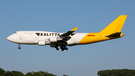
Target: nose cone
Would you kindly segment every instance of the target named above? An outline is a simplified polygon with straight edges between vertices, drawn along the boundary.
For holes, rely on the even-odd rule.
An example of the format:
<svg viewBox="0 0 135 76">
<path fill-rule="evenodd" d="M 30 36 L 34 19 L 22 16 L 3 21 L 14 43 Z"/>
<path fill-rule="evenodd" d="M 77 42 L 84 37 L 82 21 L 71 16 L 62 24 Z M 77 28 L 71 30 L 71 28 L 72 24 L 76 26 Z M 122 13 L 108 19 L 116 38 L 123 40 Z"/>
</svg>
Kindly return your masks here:
<svg viewBox="0 0 135 76">
<path fill-rule="evenodd" d="M 13 42 L 13 37 L 12 36 L 8 36 L 7 39 L 8 40 L 12 42 Z"/>
</svg>

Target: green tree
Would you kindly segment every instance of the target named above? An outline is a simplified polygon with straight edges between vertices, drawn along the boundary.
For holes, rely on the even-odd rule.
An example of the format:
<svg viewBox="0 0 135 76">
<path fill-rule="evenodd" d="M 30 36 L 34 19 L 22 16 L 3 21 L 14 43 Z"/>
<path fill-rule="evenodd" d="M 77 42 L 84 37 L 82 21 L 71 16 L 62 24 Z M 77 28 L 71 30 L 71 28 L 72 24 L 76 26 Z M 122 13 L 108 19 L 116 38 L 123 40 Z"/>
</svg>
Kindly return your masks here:
<svg viewBox="0 0 135 76">
<path fill-rule="evenodd" d="M 24 74 L 22 72 L 18 71 L 11 71 L 13 76 L 24 76 Z"/>
<path fill-rule="evenodd" d="M 5 74 L 5 69 L 4 71 L 1 67 L 0 70 L 0 74 L 1 76 Z"/>
<path fill-rule="evenodd" d="M 114 69 L 112 70 L 102 70 L 98 72 L 98 75 L 101 76 L 135 76 L 135 70 L 121 69 L 116 69 L 118 70 Z"/>
<path fill-rule="evenodd" d="M 35 76 L 30 72 L 29 72 L 24 76 Z"/>
<path fill-rule="evenodd" d="M 25 75 L 28 76 L 57 76 L 55 75 L 54 75 L 51 73 L 46 72 L 42 71 L 38 71 L 40 72 L 29 72 Z"/>
<path fill-rule="evenodd" d="M 13 76 L 12 72 L 8 71 L 5 71 L 7 72 L 3 75 L 6 76 Z"/>
<path fill-rule="evenodd" d="M 6 71 L 1 68 L 0 69 L 0 76 L 53 76 L 57 76 L 55 75 L 54 74 L 42 71 L 34 72 L 29 72 L 25 75 L 21 72 L 19 71 Z M 65 76 L 69 76 L 67 75 L 62 75 Z"/>
</svg>

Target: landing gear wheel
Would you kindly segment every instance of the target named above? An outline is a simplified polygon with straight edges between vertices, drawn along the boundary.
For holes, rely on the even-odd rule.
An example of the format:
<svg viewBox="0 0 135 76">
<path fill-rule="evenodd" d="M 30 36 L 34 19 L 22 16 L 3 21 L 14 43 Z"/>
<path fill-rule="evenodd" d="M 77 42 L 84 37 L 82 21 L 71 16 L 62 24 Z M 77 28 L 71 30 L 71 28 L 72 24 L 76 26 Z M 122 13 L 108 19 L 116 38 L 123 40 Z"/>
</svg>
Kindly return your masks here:
<svg viewBox="0 0 135 76">
<path fill-rule="evenodd" d="M 64 51 L 64 47 L 62 46 L 59 48 L 63 51 Z"/>
<path fill-rule="evenodd" d="M 55 46 L 56 50 L 59 50 L 58 46 Z"/>
<path fill-rule="evenodd" d="M 20 44 L 18 44 L 18 49 L 21 49 Z"/>
<path fill-rule="evenodd" d="M 64 48 L 60 49 L 63 51 L 64 51 Z"/>
<path fill-rule="evenodd" d="M 59 48 L 56 48 L 56 50 L 59 50 Z"/>
<path fill-rule="evenodd" d="M 65 46 L 65 50 L 68 50 L 67 46 L 66 48 Z"/>
<path fill-rule="evenodd" d="M 21 47 L 18 47 L 18 49 L 21 49 Z"/>
</svg>

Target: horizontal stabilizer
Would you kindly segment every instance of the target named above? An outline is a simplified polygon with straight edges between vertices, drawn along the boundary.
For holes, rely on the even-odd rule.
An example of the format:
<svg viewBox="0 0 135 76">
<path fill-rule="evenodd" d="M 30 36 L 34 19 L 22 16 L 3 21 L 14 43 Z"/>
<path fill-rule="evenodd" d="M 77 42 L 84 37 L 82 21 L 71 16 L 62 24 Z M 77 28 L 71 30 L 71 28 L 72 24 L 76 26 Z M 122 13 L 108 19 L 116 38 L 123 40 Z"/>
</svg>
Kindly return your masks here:
<svg viewBox="0 0 135 76">
<path fill-rule="evenodd" d="M 111 39 L 116 38 L 123 37 L 123 33 L 119 32 L 115 32 L 117 33 L 114 33 L 110 35 L 109 35 L 105 37 L 109 37 Z"/>
</svg>

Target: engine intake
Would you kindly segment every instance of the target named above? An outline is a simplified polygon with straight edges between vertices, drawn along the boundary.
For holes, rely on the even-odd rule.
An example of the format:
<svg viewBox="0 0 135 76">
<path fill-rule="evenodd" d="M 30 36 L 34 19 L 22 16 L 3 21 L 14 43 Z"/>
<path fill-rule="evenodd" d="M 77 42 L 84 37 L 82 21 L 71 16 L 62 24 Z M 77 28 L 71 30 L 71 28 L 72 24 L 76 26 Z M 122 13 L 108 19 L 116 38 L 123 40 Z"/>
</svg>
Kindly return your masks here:
<svg viewBox="0 0 135 76">
<path fill-rule="evenodd" d="M 46 45 L 46 41 L 38 41 L 38 45 L 41 46 L 45 46 Z"/>
</svg>

